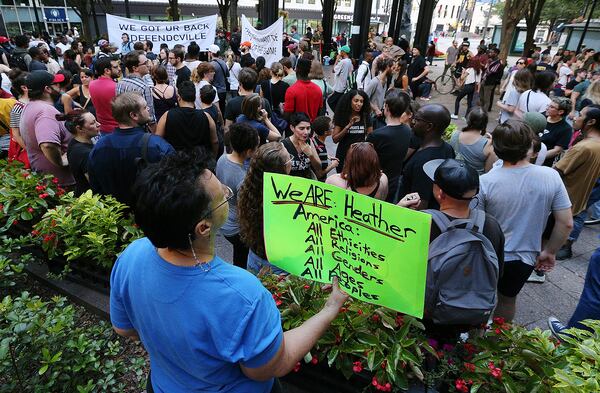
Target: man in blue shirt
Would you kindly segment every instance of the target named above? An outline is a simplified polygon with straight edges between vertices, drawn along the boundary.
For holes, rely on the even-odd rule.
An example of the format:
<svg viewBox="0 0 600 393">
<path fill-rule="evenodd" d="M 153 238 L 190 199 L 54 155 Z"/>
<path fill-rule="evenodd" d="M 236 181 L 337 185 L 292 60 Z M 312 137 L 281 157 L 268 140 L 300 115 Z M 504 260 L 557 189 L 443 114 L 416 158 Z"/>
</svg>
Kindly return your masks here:
<svg viewBox="0 0 600 393">
<path fill-rule="evenodd" d="M 232 190 L 220 182 L 207 166 L 213 160 L 205 150 L 200 149 L 189 152 L 178 152 L 145 169 L 135 183 L 135 219 L 147 237 L 133 242 L 118 258 L 111 275 L 110 314 L 113 327 L 118 334 L 141 340 L 150 357 L 151 375 L 147 392 L 182 393 L 192 392 L 269 393 L 273 389 L 274 379 L 290 372 L 299 360 L 308 353 L 338 314 L 348 295 L 341 291 L 335 278 L 330 296 L 322 310 L 299 327 L 284 333 L 281 326 L 280 314 L 271 295 L 256 277 L 245 270 L 225 262 L 214 254 L 215 236 L 228 217 L 228 200 L 234 196 Z"/>
<path fill-rule="evenodd" d="M 144 144 L 147 146 L 146 159 L 148 163 L 159 162 L 164 156 L 174 152 L 173 147 L 159 136 L 151 135 L 145 141 L 144 136 L 146 132 L 142 127 L 150 121 L 150 114 L 146 102 L 142 96 L 134 92 L 128 92 L 117 95 L 112 104 L 112 115 L 118 123 L 118 127 L 111 134 L 100 139 L 91 152 L 88 163 L 88 172 L 91 189 L 95 193 L 113 196 L 122 203 L 132 206 L 133 198 L 131 188 L 137 176 L 139 159 L 143 157 Z"/>
</svg>

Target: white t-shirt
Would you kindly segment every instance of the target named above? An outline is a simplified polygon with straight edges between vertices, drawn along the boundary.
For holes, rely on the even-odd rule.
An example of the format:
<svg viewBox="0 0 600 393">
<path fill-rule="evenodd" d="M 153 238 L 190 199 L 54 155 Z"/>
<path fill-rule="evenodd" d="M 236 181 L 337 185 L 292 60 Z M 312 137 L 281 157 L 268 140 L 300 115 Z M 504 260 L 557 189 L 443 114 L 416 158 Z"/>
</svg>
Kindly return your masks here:
<svg viewBox="0 0 600 393">
<path fill-rule="evenodd" d="M 539 91 L 527 90 L 521 94 L 519 99 L 518 108 L 523 112 L 537 112 L 542 113 L 546 112 L 548 106 L 551 100 L 547 95 Z"/>
<path fill-rule="evenodd" d="M 565 87 L 568 82 L 569 78 L 569 76 L 573 75 L 573 71 L 565 64 L 563 64 L 559 70 L 559 78 L 558 82 L 561 86 Z"/>
<path fill-rule="evenodd" d="M 481 71 L 478 75 L 475 71 L 472 67 L 466 70 L 467 75 L 465 80 L 465 84 L 480 83 L 482 74 L 482 72 Z"/>
<path fill-rule="evenodd" d="M 188 68 L 189 70 L 193 72 L 198 66 L 201 62 L 200 60 L 194 60 L 192 61 L 184 61 L 184 63 Z"/>
<path fill-rule="evenodd" d="M 196 109 L 202 109 L 201 104 L 202 104 L 201 100 L 200 89 L 206 85 L 210 85 L 210 83 L 202 79 L 199 83 L 195 84 L 196 90 L 196 96 L 195 105 Z M 213 104 L 219 103 L 219 99 L 217 89 L 213 86 L 214 89 L 217 94 L 215 95 L 215 99 L 213 100 Z"/>
<path fill-rule="evenodd" d="M 65 52 L 66 51 L 70 49 L 71 47 L 70 45 L 59 42 L 60 43 L 56 44 L 56 48 L 59 48 L 61 51 L 59 57 L 61 65 L 62 65 L 62 59 Z"/>
<path fill-rule="evenodd" d="M 228 79 L 230 86 L 230 90 L 233 91 L 237 91 L 239 87 L 238 75 L 241 70 L 241 66 L 238 62 L 234 62 L 229 71 L 229 75 Z"/>
</svg>

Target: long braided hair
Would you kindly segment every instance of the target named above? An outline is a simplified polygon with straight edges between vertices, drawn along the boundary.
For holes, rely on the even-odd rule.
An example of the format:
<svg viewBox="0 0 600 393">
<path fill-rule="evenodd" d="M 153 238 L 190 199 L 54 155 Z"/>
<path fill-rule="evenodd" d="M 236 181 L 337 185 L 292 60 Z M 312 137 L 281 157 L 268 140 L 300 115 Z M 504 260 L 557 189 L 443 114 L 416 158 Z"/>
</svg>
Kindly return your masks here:
<svg viewBox="0 0 600 393">
<path fill-rule="evenodd" d="M 263 176 L 265 172 L 285 174 L 286 172 L 285 149 L 281 143 L 277 142 L 272 142 L 263 145 L 258 148 L 251 161 L 249 169 L 238 193 L 238 217 L 240 228 L 240 233 L 242 241 L 259 257 L 266 259 L 263 231 Z"/>
</svg>

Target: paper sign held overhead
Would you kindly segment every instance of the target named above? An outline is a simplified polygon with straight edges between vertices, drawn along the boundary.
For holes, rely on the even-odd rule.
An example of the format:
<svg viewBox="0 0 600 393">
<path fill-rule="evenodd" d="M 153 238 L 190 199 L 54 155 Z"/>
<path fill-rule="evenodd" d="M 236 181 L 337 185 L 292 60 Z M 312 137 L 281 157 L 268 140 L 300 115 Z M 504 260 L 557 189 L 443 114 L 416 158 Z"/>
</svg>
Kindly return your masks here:
<svg viewBox="0 0 600 393">
<path fill-rule="evenodd" d="M 331 283 L 333 276 L 338 276 L 341 288 L 355 298 L 418 317 L 422 317 L 423 312 L 431 216 L 425 213 L 403 208 L 334 186 L 302 178 L 277 174 L 265 173 L 264 184 L 264 234 L 266 251 L 269 262 L 292 274 L 323 283 Z"/>
<path fill-rule="evenodd" d="M 270 67 L 273 62 L 278 62 L 282 57 L 283 33 L 283 18 L 279 18 L 277 21 L 267 28 L 260 30 L 255 29 L 244 15 L 242 15 L 242 31 L 241 42 L 248 41 L 252 44 L 250 51 L 251 55 L 255 59 L 260 56 L 264 57 L 266 62 L 266 67 Z"/>
</svg>

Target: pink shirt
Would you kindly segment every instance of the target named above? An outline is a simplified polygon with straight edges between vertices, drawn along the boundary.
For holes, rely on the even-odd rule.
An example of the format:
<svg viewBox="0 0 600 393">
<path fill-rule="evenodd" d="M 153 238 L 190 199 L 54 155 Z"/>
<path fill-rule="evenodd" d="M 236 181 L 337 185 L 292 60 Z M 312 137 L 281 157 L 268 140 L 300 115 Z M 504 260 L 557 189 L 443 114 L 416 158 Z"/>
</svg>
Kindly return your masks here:
<svg viewBox="0 0 600 393">
<path fill-rule="evenodd" d="M 109 78 L 104 76 L 102 76 L 97 79 L 90 82 L 89 89 L 91 100 L 96 111 L 97 120 L 100 124 L 100 131 L 107 133 L 112 132 L 118 125 L 118 124 L 112 115 L 112 108 L 111 106 L 112 100 L 116 95 L 116 82 Z"/>
<path fill-rule="evenodd" d="M 62 154 L 66 153 L 69 141 L 71 140 L 71 135 L 62 122 L 56 120 L 55 116 L 60 113 L 52 104 L 37 99 L 26 104 L 21 115 L 20 126 L 20 131 L 25 142 L 28 155 L 32 169 L 39 172 L 52 174 L 58 178 L 60 186 L 69 186 L 75 184 L 75 182 L 68 167 L 59 167 L 55 165 L 47 159 L 40 148 L 40 144 L 45 143 L 52 143 L 60 146 Z"/>
</svg>

